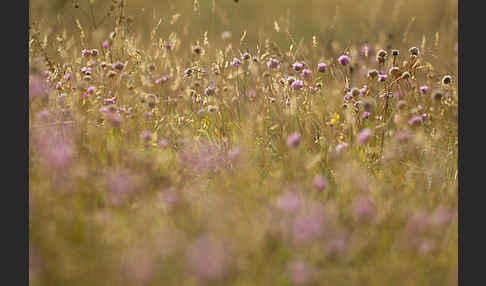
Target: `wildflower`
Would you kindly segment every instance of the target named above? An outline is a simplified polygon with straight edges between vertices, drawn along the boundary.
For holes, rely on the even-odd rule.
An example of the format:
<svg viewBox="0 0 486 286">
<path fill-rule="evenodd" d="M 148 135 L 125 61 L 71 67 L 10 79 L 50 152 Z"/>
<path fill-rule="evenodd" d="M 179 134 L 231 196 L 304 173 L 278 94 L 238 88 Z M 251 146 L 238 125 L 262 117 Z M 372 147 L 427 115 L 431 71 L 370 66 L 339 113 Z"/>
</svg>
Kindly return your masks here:
<svg viewBox="0 0 486 286">
<path fill-rule="evenodd" d="M 235 67 L 239 67 L 242 63 L 238 58 L 234 58 L 232 62 L 231 63 L 232 66 Z"/>
<path fill-rule="evenodd" d="M 414 126 L 419 125 L 422 121 L 422 117 L 420 116 L 413 116 L 413 117 L 409 119 L 408 124 Z"/>
<path fill-rule="evenodd" d="M 320 90 L 318 89 L 320 88 L 315 87 L 311 87 L 313 86 L 309 87 L 309 90 L 314 93 Z"/>
<path fill-rule="evenodd" d="M 169 145 L 169 143 L 167 139 L 163 138 L 161 138 L 158 143 L 158 146 L 164 148 L 168 147 Z"/>
<path fill-rule="evenodd" d="M 379 74 L 378 77 L 378 82 L 382 82 L 386 81 L 387 77 L 387 75 L 385 74 Z"/>
<path fill-rule="evenodd" d="M 155 79 L 155 84 L 165 83 L 168 79 L 168 78 L 164 76 L 160 78 L 156 80 Z"/>
<path fill-rule="evenodd" d="M 349 144 L 345 142 L 338 144 L 335 149 L 337 154 L 339 154 L 345 149 L 349 146 Z"/>
<path fill-rule="evenodd" d="M 320 207 L 315 207 L 297 216 L 294 220 L 292 226 L 292 238 L 294 243 L 308 243 L 314 241 L 319 238 L 324 234 L 325 228 L 326 226 L 324 213 Z"/>
<path fill-rule="evenodd" d="M 281 68 L 280 67 L 279 62 L 278 60 L 274 58 L 270 58 L 267 63 L 267 67 L 277 69 Z"/>
<path fill-rule="evenodd" d="M 353 202 L 351 206 L 351 211 L 352 215 L 356 220 L 361 221 L 370 221 L 376 216 L 377 212 L 376 204 L 375 203 L 371 198 L 362 196 L 357 198 L 353 201 Z"/>
<path fill-rule="evenodd" d="M 419 89 L 421 94 L 426 94 L 428 92 L 429 88 L 430 87 L 423 85 L 425 86 L 421 86 Z"/>
<path fill-rule="evenodd" d="M 322 191 L 323 190 L 327 187 L 327 181 L 325 177 L 325 176 L 319 174 L 315 176 L 313 180 L 313 184 L 317 189 Z"/>
<path fill-rule="evenodd" d="M 312 71 L 308 69 L 304 69 L 301 74 L 301 76 L 305 78 L 305 79 L 309 79 L 311 76 L 312 75 Z"/>
<path fill-rule="evenodd" d="M 369 140 L 372 134 L 372 131 L 370 129 L 366 128 L 365 127 L 357 136 L 357 140 L 359 145 L 363 145 L 367 143 Z"/>
<path fill-rule="evenodd" d="M 350 58 L 346 55 L 343 55 L 339 57 L 338 60 L 339 63 L 344 66 L 348 64 L 350 62 Z"/>
<path fill-rule="evenodd" d="M 104 49 L 108 49 L 110 46 L 108 41 L 104 41 L 102 44 L 102 48 Z"/>
<path fill-rule="evenodd" d="M 291 87 L 292 89 L 296 90 L 301 89 L 304 85 L 303 81 L 301 80 L 294 80 L 296 81 L 292 82 Z"/>
<path fill-rule="evenodd" d="M 428 118 L 428 114 L 427 113 L 423 113 L 421 116 L 422 120 L 424 120 Z"/>
<path fill-rule="evenodd" d="M 296 262 L 292 262 L 289 266 L 290 278 L 293 284 L 300 285 L 309 283 L 313 281 L 314 280 L 315 270 L 313 266 L 308 263 L 304 261 L 294 261 Z"/>
<path fill-rule="evenodd" d="M 63 78 L 65 78 L 63 79 L 67 81 L 70 80 L 72 78 L 72 74 L 70 73 L 66 73 Z"/>
<path fill-rule="evenodd" d="M 187 252 L 187 260 L 189 267 L 196 276 L 203 279 L 214 280 L 223 277 L 226 273 L 228 269 L 229 259 L 226 251 L 223 245 L 206 236 L 204 236 L 197 239 L 189 248 Z"/>
<path fill-rule="evenodd" d="M 112 64 L 112 68 L 117 71 L 119 72 L 126 66 L 121 62 L 116 62 Z"/>
<path fill-rule="evenodd" d="M 110 105 L 115 104 L 116 98 L 117 97 L 112 97 L 114 98 L 110 98 L 104 99 L 104 105 Z"/>
<path fill-rule="evenodd" d="M 290 134 L 287 139 L 287 145 L 290 147 L 297 147 L 300 143 L 301 139 L 301 135 L 297 132 L 293 132 L 295 133 Z"/>
<path fill-rule="evenodd" d="M 301 63 L 297 62 L 293 64 L 293 67 L 295 71 L 299 71 L 305 66 Z"/>
<path fill-rule="evenodd" d="M 449 85 L 452 81 L 452 77 L 449 75 L 447 75 L 443 77 L 442 80 L 442 84 L 445 85 Z"/>
<path fill-rule="evenodd" d="M 91 50 L 83 49 L 81 52 L 83 57 L 87 58 L 88 57 L 91 55 Z"/>
<path fill-rule="evenodd" d="M 55 88 L 58 90 L 62 89 L 63 85 L 64 84 L 60 81 L 58 82 L 57 83 Z"/>
<path fill-rule="evenodd" d="M 100 63 L 100 67 L 104 69 L 105 69 L 107 65 L 105 61 L 104 61 Z"/>
<path fill-rule="evenodd" d="M 96 88 L 93 86 L 89 86 L 91 87 L 88 87 L 86 91 L 87 93 L 87 94 L 91 95 L 95 92 Z"/>
<path fill-rule="evenodd" d="M 366 111 L 364 112 L 363 113 L 362 118 L 365 119 L 370 118 L 368 117 L 372 114 L 370 112 Z"/>
<path fill-rule="evenodd" d="M 318 71 L 322 73 L 326 71 L 327 67 L 328 66 L 324 63 L 319 63 L 317 67 L 318 67 Z"/>
<path fill-rule="evenodd" d="M 286 192 L 286 193 L 280 196 L 276 202 L 277 208 L 284 212 L 289 214 L 294 213 L 300 209 L 302 202 L 301 198 L 294 192 Z"/>
<path fill-rule="evenodd" d="M 150 141 L 152 138 L 152 132 L 149 130 L 145 130 L 141 132 L 140 137 L 143 141 Z"/>
<path fill-rule="evenodd" d="M 286 105 L 290 105 L 290 103 L 291 103 L 289 98 L 287 97 L 286 101 Z"/>
</svg>

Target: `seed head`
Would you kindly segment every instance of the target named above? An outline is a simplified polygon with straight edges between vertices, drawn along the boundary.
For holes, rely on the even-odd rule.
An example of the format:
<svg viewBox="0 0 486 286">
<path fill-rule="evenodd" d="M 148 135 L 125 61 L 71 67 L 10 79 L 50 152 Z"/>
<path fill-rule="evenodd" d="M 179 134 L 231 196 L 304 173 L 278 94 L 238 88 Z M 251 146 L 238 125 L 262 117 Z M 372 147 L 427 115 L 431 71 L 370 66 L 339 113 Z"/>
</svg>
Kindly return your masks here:
<svg viewBox="0 0 486 286">
<path fill-rule="evenodd" d="M 409 49 L 410 54 L 415 56 L 419 56 L 419 49 L 417 47 L 413 47 Z"/>
<path fill-rule="evenodd" d="M 449 85 L 452 81 L 452 77 L 449 75 L 447 75 L 443 77 L 442 80 L 442 84 L 445 85 Z"/>
<path fill-rule="evenodd" d="M 376 69 L 371 69 L 373 70 L 369 70 L 368 73 L 368 77 L 372 79 L 376 79 L 374 78 L 378 77 L 379 73 Z"/>
<path fill-rule="evenodd" d="M 398 56 L 399 54 L 399 50 L 394 49 L 393 51 L 392 49 L 392 55 L 394 56 Z"/>
</svg>

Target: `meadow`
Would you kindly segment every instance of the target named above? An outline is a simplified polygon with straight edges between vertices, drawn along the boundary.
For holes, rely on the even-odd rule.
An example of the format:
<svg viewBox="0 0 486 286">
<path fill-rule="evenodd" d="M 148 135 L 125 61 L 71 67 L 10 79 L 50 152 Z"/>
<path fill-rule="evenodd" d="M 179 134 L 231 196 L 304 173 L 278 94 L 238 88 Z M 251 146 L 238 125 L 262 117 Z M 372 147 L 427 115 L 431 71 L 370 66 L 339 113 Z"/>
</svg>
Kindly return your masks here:
<svg viewBox="0 0 486 286">
<path fill-rule="evenodd" d="M 30 0 L 29 13 L 29 285 L 283 285 L 458 285 L 458 29 L 456 0 L 364 1 L 229 0 L 151 1 L 110 0 L 104 1 Z"/>
</svg>

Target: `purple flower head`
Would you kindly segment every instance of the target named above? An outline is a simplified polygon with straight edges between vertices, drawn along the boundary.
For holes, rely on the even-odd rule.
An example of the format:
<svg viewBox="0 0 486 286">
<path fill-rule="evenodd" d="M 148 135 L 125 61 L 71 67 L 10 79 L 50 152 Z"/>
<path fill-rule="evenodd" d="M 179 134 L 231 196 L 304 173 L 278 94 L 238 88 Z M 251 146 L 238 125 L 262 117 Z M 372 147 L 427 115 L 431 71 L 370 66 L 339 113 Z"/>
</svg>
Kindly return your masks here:
<svg viewBox="0 0 486 286">
<path fill-rule="evenodd" d="M 64 80 L 68 81 L 69 80 L 72 78 L 72 74 L 70 73 L 66 73 L 64 76 Z"/>
<path fill-rule="evenodd" d="M 287 139 L 287 145 L 290 147 L 297 147 L 300 143 L 301 139 L 301 135 L 297 132 L 293 132 L 295 133 L 290 134 Z"/>
<path fill-rule="evenodd" d="M 338 144 L 335 149 L 337 154 L 339 154 L 345 149 L 349 146 L 349 144 L 345 142 Z"/>
<path fill-rule="evenodd" d="M 156 80 L 155 79 L 155 84 L 165 83 L 168 79 L 168 78 L 164 76 L 160 78 Z"/>
<path fill-rule="evenodd" d="M 300 285 L 306 284 L 312 282 L 314 279 L 315 274 L 315 270 L 313 266 L 310 264 L 304 261 L 294 261 L 296 262 L 292 262 L 289 266 L 290 278 L 293 284 Z"/>
<path fill-rule="evenodd" d="M 350 100 L 351 98 L 352 100 L 352 96 L 351 93 L 347 93 L 344 97 L 344 101 L 346 101 L 346 102 Z"/>
<path fill-rule="evenodd" d="M 315 176 L 313 180 L 313 184 L 317 189 L 322 191 L 323 190 L 327 187 L 327 181 L 325 177 L 325 176 L 319 174 Z"/>
<path fill-rule="evenodd" d="M 303 63 L 302 63 L 297 62 L 293 64 L 293 68 L 295 71 L 299 71 L 304 67 Z"/>
<path fill-rule="evenodd" d="M 91 86 L 87 88 L 86 92 L 91 95 L 94 94 L 94 93 L 96 89 L 94 86 Z"/>
<path fill-rule="evenodd" d="M 108 49 L 110 46 L 108 41 L 104 41 L 102 44 L 102 48 L 104 49 Z"/>
<path fill-rule="evenodd" d="M 277 69 L 281 68 L 280 67 L 279 62 L 278 60 L 274 58 L 270 58 L 267 63 L 267 67 Z"/>
<path fill-rule="evenodd" d="M 328 66 L 324 63 L 319 63 L 318 66 L 318 71 L 322 73 L 326 71 L 327 67 Z"/>
<path fill-rule="evenodd" d="M 118 61 L 119 62 L 116 62 L 112 64 L 112 68 L 117 71 L 120 72 L 125 66 L 122 62 Z"/>
<path fill-rule="evenodd" d="M 286 105 L 290 105 L 290 103 L 291 103 L 289 98 L 287 97 L 286 101 Z"/>
<path fill-rule="evenodd" d="M 325 216 L 321 207 L 315 207 L 297 216 L 293 222 L 292 227 L 292 238 L 295 243 L 308 243 L 316 240 L 321 237 L 324 233 L 326 225 L 325 222 Z"/>
<path fill-rule="evenodd" d="M 365 119 L 370 118 L 368 117 L 372 114 L 370 112 L 366 111 L 364 112 L 363 113 L 362 118 Z"/>
<path fill-rule="evenodd" d="M 363 145 L 367 143 L 369 140 L 372 134 L 372 131 L 370 129 L 366 128 L 365 127 L 357 136 L 357 140 L 359 145 Z"/>
<path fill-rule="evenodd" d="M 421 115 L 422 120 L 424 120 L 428 118 L 428 114 L 424 113 Z"/>
<path fill-rule="evenodd" d="M 387 75 L 385 74 L 379 74 L 378 77 L 378 82 L 382 82 L 386 81 L 387 77 Z"/>
<path fill-rule="evenodd" d="M 201 237 L 194 242 L 192 246 L 189 247 L 187 254 L 187 260 L 189 267 L 198 278 L 209 280 L 213 280 L 221 278 L 227 273 L 229 262 L 229 258 L 225 249 L 222 244 L 215 241 L 208 237 Z"/>
<path fill-rule="evenodd" d="M 320 88 L 315 87 L 311 87 L 313 86 L 309 87 L 309 90 L 314 93 L 320 90 L 318 89 Z"/>
<path fill-rule="evenodd" d="M 285 193 L 279 197 L 276 203 L 277 208 L 286 213 L 294 213 L 300 209 L 302 202 L 302 200 L 298 194 L 294 192 L 287 192 Z"/>
<path fill-rule="evenodd" d="M 343 55 L 339 57 L 338 60 L 339 63 L 344 66 L 348 64 L 350 62 L 350 58 L 346 55 Z"/>
<path fill-rule="evenodd" d="M 312 71 L 308 69 L 304 69 L 301 74 L 302 77 L 306 79 L 309 79 L 311 77 L 312 73 Z"/>
<path fill-rule="evenodd" d="M 376 204 L 375 203 L 371 198 L 362 196 L 357 198 L 353 201 L 353 202 L 351 206 L 351 211 L 352 215 L 356 220 L 361 221 L 370 221 L 376 216 L 377 212 Z"/>
<path fill-rule="evenodd" d="M 304 85 L 303 81 L 301 80 L 296 80 L 292 82 L 291 87 L 292 89 L 296 90 L 301 89 Z"/>
<path fill-rule="evenodd" d="M 63 85 L 64 84 L 60 81 L 58 82 L 57 83 L 55 88 L 58 90 L 62 89 Z"/>
<path fill-rule="evenodd" d="M 152 138 L 152 132 L 149 130 L 145 130 L 141 132 L 140 137 L 143 141 L 150 141 Z"/>
<path fill-rule="evenodd" d="M 169 146 L 169 143 L 167 139 L 163 138 L 161 139 L 160 139 L 158 144 L 159 146 L 160 147 L 165 148 Z"/>
<path fill-rule="evenodd" d="M 117 206 L 122 204 L 128 200 L 132 195 L 141 189 L 141 178 L 131 172 L 127 170 L 119 170 L 112 172 L 110 172 L 106 180 L 108 191 L 108 200 L 110 204 Z"/>
<path fill-rule="evenodd" d="M 234 58 L 232 62 L 231 63 L 232 66 L 235 67 L 239 67 L 242 63 L 238 58 Z"/>
<path fill-rule="evenodd" d="M 246 52 L 242 55 L 242 59 L 245 60 L 246 60 L 250 59 L 251 55 L 247 52 Z"/>
<path fill-rule="evenodd" d="M 91 50 L 83 49 L 81 52 L 83 57 L 86 57 L 84 58 L 91 56 Z"/>
<path fill-rule="evenodd" d="M 424 85 L 425 86 L 421 86 L 420 88 L 420 92 L 421 94 L 425 94 L 429 91 L 429 87 Z"/>
<path fill-rule="evenodd" d="M 408 124 L 414 126 L 420 125 L 420 124 L 422 121 L 422 117 L 420 116 L 413 116 L 413 117 L 409 119 Z"/>
</svg>

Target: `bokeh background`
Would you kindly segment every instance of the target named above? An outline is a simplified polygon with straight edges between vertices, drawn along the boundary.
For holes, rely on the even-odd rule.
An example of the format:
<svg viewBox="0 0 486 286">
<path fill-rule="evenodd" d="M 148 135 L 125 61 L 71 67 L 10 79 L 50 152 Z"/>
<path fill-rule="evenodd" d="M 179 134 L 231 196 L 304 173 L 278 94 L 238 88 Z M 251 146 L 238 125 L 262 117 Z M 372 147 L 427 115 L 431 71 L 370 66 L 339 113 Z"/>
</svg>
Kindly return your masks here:
<svg viewBox="0 0 486 286">
<path fill-rule="evenodd" d="M 198 0 L 199 12 L 194 11 L 194 0 L 166 1 L 138 0 L 140 1 L 126 1 L 126 13 L 133 20 L 131 27 L 144 39 L 148 40 L 150 32 L 159 19 L 164 20 L 159 35 L 164 36 L 176 31 L 184 40 L 198 39 L 207 30 L 210 42 L 220 41 L 222 32 L 228 31 L 233 34 L 232 40 L 238 41 L 244 30 L 247 30 L 248 45 L 253 47 L 265 35 L 272 35 L 272 39 L 283 44 L 289 43 L 285 31 L 289 31 L 296 41 L 303 40 L 309 42 L 314 34 L 321 41 L 327 42 L 336 41 L 345 46 L 349 44 L 368 41 L 374 42 L 385 36 L 392 46 L 401 46 L 403 42 L 407 44 L 420 43 L 424 36 L 431 42 L 437 32 L 443 37 L 439 43 L 453 45 L 457 41 L 458 23 L 458 0 L 421 0 L 395 1 L 375 0 L 366 1 L 346 0 L 240 0 L 236 3 L 232 0 Z M 53 29 L 72 29 L 76 27 L 74 19 L 78 19 L 87 26 L 90 15 L 80 10 L 89 11 L 87 1 L 51 0 L 31 0 L 30 5 L 30 21 L 44 20 L 51 25 Z M 93 0 L 95 19 L 102 19 L 112 2 L 108 0 Z M 113 29 L 114 23 L 107 20 L 98 28 L 107 33 Z M 180 14 L 176 25 L 169 25 L 175 14 Z M 280 32 L 275 34 L 275 21 L 279 24 Z M 79 2 L 80 9 L 75 8 L 74 2 Z M 408 30 L 405 42 L 403 35 Z"/>
</svg>

